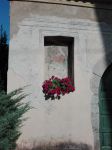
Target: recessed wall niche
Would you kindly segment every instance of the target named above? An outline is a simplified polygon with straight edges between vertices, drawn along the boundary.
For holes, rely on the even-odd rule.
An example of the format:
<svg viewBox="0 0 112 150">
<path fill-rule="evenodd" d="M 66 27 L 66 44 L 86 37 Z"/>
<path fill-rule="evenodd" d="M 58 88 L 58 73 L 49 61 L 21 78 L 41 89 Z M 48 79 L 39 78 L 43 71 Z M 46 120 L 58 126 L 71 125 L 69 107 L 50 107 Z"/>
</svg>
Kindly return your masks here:
<svg viewBox="0 0 112 150">
<path fill-rule="evenodd" d="M 64 77 L 70 77 L 74 82 L 74 39 L 73 37 L 59 36 L 45 36 L 44 38 L 45 54 L 45 59 L 46 77 L 47 79 L 51 77 L 52 76 L 57 76 L 61 78 Z"/>
</svg>

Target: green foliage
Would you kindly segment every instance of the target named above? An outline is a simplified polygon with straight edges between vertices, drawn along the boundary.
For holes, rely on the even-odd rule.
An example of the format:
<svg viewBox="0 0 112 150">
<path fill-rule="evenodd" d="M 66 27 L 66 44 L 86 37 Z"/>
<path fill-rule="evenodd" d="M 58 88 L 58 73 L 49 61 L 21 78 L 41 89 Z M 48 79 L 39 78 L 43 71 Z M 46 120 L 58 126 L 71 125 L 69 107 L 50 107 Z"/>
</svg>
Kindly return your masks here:
<svg viewBox="0 0 112 150">
<path fill-rule="evenodd" d="M 1 24 L 0 31 L 0 44 L 7 44 L 7 36 L 6 31 L 3 30 L 3 26 Z"/>
<path fill-rule="evenodd" d="M 16 147 L 16 142 L 20 135 L 21 135 L 20 128 L 22 124 L 22 123 L 25 119 L 22 117 L 24 113 L 28 111 L 31 107 L 30 108 L 29 103 L 22 103 L 21 100 L 25 98 L 27 95 L 24 94 L 22 88 L 21 88 L 7 94 L 4 92 L 0 92 L 0 150 L 14 150 Z"/>
</svg>

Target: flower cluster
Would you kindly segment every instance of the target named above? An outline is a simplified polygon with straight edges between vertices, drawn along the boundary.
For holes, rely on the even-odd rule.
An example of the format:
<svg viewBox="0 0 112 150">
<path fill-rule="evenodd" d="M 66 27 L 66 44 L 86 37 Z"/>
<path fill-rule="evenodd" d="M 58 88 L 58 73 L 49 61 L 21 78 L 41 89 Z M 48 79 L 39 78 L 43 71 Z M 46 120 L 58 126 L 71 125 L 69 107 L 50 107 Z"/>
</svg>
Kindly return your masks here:
<svg viewBox="0 0 112 150">
<path fill-rule="evenodd" d="M 45 80 L 42 86 L 43 90 L 44 95 L 45 93 L 45 98 L 47 99 L 51 98 L 52 99 L 58 98 L 59 99 L 61 95 L 69 94 L 71 92 L 75 91 L 75 89 L 71 80 L 69 77 L 63 78 L 61 79 L 57 77 L 52 76 L 49 80 Z"/>
</svg>

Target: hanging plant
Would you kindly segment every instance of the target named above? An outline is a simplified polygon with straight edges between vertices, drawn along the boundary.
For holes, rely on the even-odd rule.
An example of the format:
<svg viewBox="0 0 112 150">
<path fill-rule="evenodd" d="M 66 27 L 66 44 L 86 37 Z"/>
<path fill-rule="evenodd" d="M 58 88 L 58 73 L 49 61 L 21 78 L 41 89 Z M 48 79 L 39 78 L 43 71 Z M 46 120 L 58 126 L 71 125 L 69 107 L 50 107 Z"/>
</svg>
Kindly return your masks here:
<svg viewBox="0 0 112 150">
<path fill-rule="evenodd" d="M 74 88 L 72 80 L 68 77 L 60 79 L 60 78 L 53 76 L 48 80 L 45 80 L 42 86 L 44 95 L 45 95 L 45 98 L 46 100 L 50 98 L 53 100 L 54 99 L 60 99 L 60 97 L 66 94 L 70 94 L 68 93 L 75 91 L 75 88 Z"/>
</svg>

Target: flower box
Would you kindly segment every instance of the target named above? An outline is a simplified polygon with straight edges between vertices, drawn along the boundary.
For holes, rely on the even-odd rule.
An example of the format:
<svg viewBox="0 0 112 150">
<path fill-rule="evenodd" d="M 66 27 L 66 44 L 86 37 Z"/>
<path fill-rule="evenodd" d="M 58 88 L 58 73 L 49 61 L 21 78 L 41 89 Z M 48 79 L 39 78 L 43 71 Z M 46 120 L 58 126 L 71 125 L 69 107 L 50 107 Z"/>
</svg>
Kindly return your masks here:
<svg viewBox="0 0 112 150">
<path fill-rule="evenodd" d="M 63 78 L 61 79 L 57 77 L 53 76 L 49 79 L 44 81 L 43 85 L 42 86 L 44 95 L 46 100 L 50 98 L 53 100 L 54 99 L 60 99 L 60 97 L 66 94 L 70 94 L 68 93 L 75 91 L 75 88 L 74 88 L 72 80 L 68 77 Z"/>
</svg>

